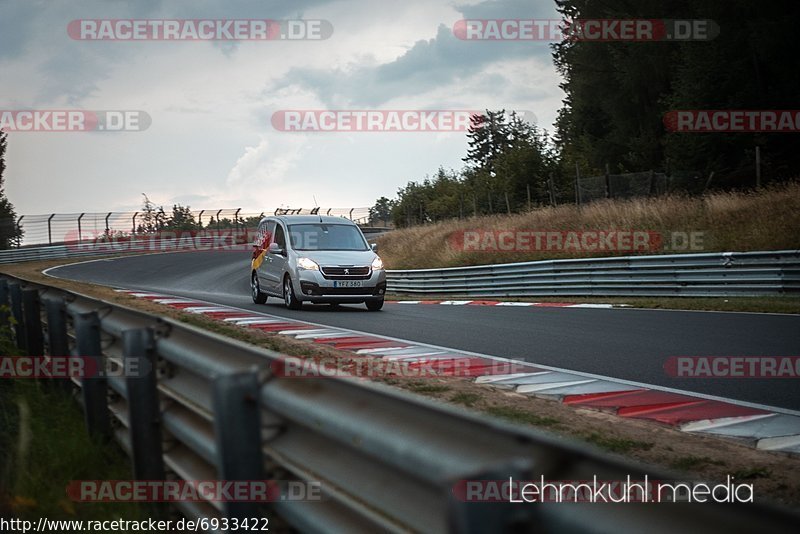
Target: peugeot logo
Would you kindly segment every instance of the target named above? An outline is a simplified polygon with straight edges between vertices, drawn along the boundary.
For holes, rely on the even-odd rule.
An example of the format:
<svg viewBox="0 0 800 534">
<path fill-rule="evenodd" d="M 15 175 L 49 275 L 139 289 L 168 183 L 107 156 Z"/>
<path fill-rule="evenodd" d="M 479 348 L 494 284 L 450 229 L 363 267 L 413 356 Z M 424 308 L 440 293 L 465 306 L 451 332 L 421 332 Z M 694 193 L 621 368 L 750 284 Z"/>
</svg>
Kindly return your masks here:
<svg viewBox="0 0 800 534">
<path fill-rule="evenodd" d="M 349 269 L 345 268 L 347 269 L 344 269 L 344 273 L 345 275 L 349 275 L 350 273 Z"/>
</svg>

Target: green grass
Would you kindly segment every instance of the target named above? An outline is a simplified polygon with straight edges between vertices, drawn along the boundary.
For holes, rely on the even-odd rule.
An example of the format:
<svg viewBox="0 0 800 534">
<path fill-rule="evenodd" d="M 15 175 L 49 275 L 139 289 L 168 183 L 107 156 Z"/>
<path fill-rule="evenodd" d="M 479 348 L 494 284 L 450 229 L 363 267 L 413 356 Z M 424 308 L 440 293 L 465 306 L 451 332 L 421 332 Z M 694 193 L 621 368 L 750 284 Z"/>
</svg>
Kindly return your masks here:
<svg viewBox="0 0 800 534">
<path fill-rule="evenodd" d="M 744 480 L 749 480 L 761 478 L 768 478 L 771 476 L 771 472 L 767 469 L 762 467 L 756 467 L 747 469 L 735 471 L 732 475 L 735 479 Z"/>
<path fill-rule="evenodd" d="M 509 420 L 515 423 L 522 424 L 527 424 L 535 426 L 548 427 L 560 424 L 557 419 L 550 417 L 542 417 L 525 410 L 509 407 L 495 407 L 486 408 L 485 412 L 491 415 Z"/>
<path fill-rule="evenodd" d="M 586 437 L 586 441 L 608 451 L 622 454 L 637 450 L 648 450 L 653 447 L 653 443 L 610 437 L 594 433 Z"/>
<path fill-rule="evenodd" d="M 420 383 L 415 383 L 411 382 L 413 383 L 408 383 L 407 388 L 411 391 L 418 393 L 427 394 L 436 394 L 446 392 L 452 389 L 448 386 L 440 384 Z"/>
<path fill-rule="evenodd" d="M 1 486 L 3 490 L 1 508 L 9 508 L 14 517 L 29 519 L 41 517 L 52 519 L 142 519 L 144 515 L 139 505 L 128 503 L 78 503 L 70 501 L 66 495 L 66 487 L 71 480 L 99 480 L 132 479 L 132 473 L 127 457 L 116 444 L 90 438 L 86 430 L 82 413 L 78 405 L 68 393 L 51 388 L 32 380 L 17 380 L 4 383 L 0 389 L 0 426 L 3 430 Z"/>
<path fill-rule="evenodd" d="M 473 393 L 462 393 L 464 392 L 453 395 L 450 399 L 450 401 L 455 403 L 462 404 L 468 407 L 473 407 L 475 403 L 479 401 L 482 397 L 481 395 Z"/>
<path fill-rule="evenodd" d="M 708 465 L 725 466 L 726 462 L 719 460 L 713 460 L 707 457 L 688 456 L 679 458 L 670 464 L 671 468 L 687 471 Z"/>
</svg>

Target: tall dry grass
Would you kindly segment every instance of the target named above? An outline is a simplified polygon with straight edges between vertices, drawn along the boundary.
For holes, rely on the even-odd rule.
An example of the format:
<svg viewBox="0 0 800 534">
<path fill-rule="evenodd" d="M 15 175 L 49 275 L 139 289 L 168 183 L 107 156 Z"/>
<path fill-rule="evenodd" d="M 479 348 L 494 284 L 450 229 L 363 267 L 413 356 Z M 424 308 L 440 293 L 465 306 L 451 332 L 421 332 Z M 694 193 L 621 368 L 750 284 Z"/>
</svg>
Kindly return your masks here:
<svg viewBox="0 0 800 534">
<path fill-rule="evenodd" d="M 430 268 L 574 257 L 586 257 L 588 253 L 535 251 L 507 252 L 479 252 L 459 250 L 451 246 L 449 238 L 455 233 L 467 230 L 501 231 L 516 230 L 550 231 L 565 230 L 638 230 L 658 232 L 667 237 L 673 232 L 703 232 L 702 250 L 692 252 L 743 251 L 800 249 L 800 182 L 792 182 L 755 192 L 716 193 L 701 197 L 672 196 L 623 200 L 607 200 L 595 202 L 581 208 L 571 205 L 544 208 L 520 214 L 487 216 L 448 221 L 393 231 L 379 238 L 380 253 L 389 269 Z M 604 252 L 596 255 L 607 256 L 614 253 Z M 631 255 L 628 251 L 618 255 Z"/>
</svg>

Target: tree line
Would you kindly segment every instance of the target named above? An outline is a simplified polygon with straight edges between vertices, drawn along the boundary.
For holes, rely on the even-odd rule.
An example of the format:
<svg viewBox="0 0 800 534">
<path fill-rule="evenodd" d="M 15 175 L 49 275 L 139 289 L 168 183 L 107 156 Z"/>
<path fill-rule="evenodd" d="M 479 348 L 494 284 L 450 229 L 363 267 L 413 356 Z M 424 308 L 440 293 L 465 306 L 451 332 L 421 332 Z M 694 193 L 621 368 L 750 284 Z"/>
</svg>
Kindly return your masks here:
<svg viewBox="0 0 800 534">
<path fill-rule="evenodd" d="M 796 150 L 798 133 L 671 133 L 665 126 L 665 115 L 676 110 L 796 110 L 800 71 L 793 67 L 800 52 L 800 42 L 794 34 L 795 21 L 800 19 L 800 2 L 779 0 L 767 7 L 747 0 L 678 0 L 674 2 L 611 0 L 556 0 L 557 11 L 566 19 L 614 19 L 713 20 L 721 31 L 709 41 L 602 42 L 568 39 L 551 46 L 554 65 L 563 78 L 561 86 L 566 95 L 551 134 L 499 109 L 476 116 L 467 134 L 467 151 L 462 170 L 439 168 L 433 175 L 406 183 L 394 198 L 380 197 L 371 210 L 372 221 L 391 221 L 399 227 L 476 214 L 516 212 L 558 202 L 575 202 L 576 176 L 598 176 L 646 171 L 688 176 L 679 189 L 692 195 L 710 189 L 731 189 L 755 187 L 757 171 L 765 182 L 794 180 L 800 166 L 800 151 Z"/>
</svg>

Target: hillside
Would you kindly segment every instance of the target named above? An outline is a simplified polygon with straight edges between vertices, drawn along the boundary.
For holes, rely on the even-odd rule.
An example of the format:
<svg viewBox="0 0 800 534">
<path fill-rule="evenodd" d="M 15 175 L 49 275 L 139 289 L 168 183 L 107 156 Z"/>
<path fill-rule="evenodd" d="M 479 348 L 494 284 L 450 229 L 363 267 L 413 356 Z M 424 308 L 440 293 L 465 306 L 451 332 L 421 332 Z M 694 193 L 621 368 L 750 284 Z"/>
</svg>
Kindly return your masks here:
<svg viewBox="0 0 800 534">
<path fill-rule="evenodd" d="M 543 208 L 524 213 L 507 216 L 484 216 L 417 226 L 391 232 L 379 238 L 380 254 L 389 269 L 432 268 L 562 258 L 663 253 L 773 250 L 800 249 L 800 182 L 792 182 L 755 192 L 714 193 L 703 197 L 673 196 L 624 200 L 603 200 L 579 208 L 574 205 Z M 570 246 L 569 238 L 549 248 L 545 239 L 538 248 L 533 242 L 511 247 L 517 250 L 505 251 L 492 239 L 510 230 L 515 238 L 537 232 L 566 235 L 573 231 L 586 233 L 622 231 L 646 232 L 650 238 L 646 249 L 632 251 L 630 247 L 618 247 L 625 250 L 589 250 Z M 687 240 L 695 237 L 693 248 Z"/>
</svg>

